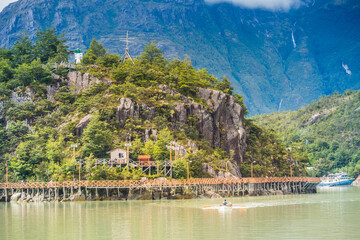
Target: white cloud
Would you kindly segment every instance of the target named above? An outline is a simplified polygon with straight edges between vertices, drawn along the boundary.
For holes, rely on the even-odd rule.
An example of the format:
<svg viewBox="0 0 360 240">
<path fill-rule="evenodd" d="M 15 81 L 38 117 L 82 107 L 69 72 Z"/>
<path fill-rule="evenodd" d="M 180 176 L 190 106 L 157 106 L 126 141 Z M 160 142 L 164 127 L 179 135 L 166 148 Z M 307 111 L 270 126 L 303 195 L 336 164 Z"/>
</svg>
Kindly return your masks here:
<svg viewBox="0 0 360 240">
<path fill-rule="evenodd" d="M 347 64 L 342 63 L 342 66 L 347 74 L 350 75 L 352 75 L 352 73 Z"/>
<path fill-rule="evenodd" d="M 3 9 L 4 8 L 11 3 L 16 1 L 18 0 L 0 0 L 0 13 Z"/>
<path fill-rule="evenodd" d="M 254 9 L 259 8 L 273 11 L 274 10 L 283 10 L 287 11 L 292 8 L 296 8 L 300 6 L 302 2 L 302 0 L 205 0 L 208 4 L 212 4 L 224 2 L 231 3 L 238 6 L 246 8 Z"/>
</svg>

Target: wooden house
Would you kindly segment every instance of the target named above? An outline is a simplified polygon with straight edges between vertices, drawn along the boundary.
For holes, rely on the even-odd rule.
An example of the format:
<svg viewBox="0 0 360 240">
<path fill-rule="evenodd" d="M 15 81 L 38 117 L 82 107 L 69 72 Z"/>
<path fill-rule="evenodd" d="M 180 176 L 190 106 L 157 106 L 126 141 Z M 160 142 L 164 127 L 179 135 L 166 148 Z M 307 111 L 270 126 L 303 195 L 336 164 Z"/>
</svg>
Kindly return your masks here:
<svg viewBox="0 0 360 240">
<path fill-rule="evenodd" d="M 150 155 L 139 155 L 138 158 L 139 162 L 139 166 L 153 166 L 154 164 L 154 162 L 149 160 L 151 159 L 151 156 Z"/>
<path fill-rule="evenodd" d="M 110 153 L 110 162 L 113 162 L 115 164 L 124 164 L 128 163 L 127 155 L 127 151 L 123 149 L 114 149 L 114 150 L 107 152 Z"/>
</svg>

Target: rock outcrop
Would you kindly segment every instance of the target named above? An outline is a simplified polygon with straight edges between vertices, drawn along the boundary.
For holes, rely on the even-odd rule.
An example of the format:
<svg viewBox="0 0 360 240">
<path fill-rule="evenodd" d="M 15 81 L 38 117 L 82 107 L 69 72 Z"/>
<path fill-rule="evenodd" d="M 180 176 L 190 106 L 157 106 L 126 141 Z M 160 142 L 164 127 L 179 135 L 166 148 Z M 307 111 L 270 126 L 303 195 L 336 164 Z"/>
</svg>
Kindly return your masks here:
<svg viewBox="0 0 360 240">
<path fill-rule="evenodd" d="M 83 134 L 84 128 L 85 130 L 87 126 L 90 122 L 93 116 L 89 114 L 89 115 L 86 116 L 82 118 L 76 126 L 76 132 L 77 136 L 79 136 Z"/>
<path fill-rule="evenodd" d="M 231 154 L 235 154 L 232 157 L 238 162 L 242 162 L 246 149 L 246 133 L 244 127 L 244 112 L 240 104 L 236 103 L 234 98 L 219 91 L 200 88 L 197 94 L 197 97 L 204 99 L 211 111 L 209 112 L 204 110 L 197 112 L 195 110 L 194 114 L 198 116 L 200 121 L 198 127 L 200 133 L 214 146 L 219 147 Z"/>
<path fill-rule="evenodd" d="M 116 116 L 116 120 L 119 121 L 122 126 L 124 126 L 126 122 L 127 119 L 132 118 L 140 118 L 146 120 L 152 120 L 155 116 L 155 107 L 151 107 L 146 105 L 147 104 L 140 104 L 133 100 L 129 98 L 121 98 L 120 100 L 120 104 L 117 109 Z"/>
<path fill-rule="evenodd" d="M 46 89 L 47 95 L 47 99 L 52 100 L 53 100 L 56 93 L 59 89 L 61 84 L 62 83 L 60 82 L 65 80 L 61 78 L 62 77 L 58 75 L 53 73 L 52 76 L 52 78 L 56 81 L 52 84 L 47 86 Z"/>
<path fill-rule="evenodd" d="M 246 149 L 246 133 L 243 126 L 244 120 L 244 112 L 239 103 L 236 103 L 234 98 L 216 90 L 206 89 L 200 88 L 197 93 L 197 97 L 205 100 L 207 105 L 202 105 L 198 103 L 194 102 L 187 98 L 183 97 L 182 101 L 174 104 L 175 115 L 174 113 L 171 120 L 174 124 L 174 127 L 181 127 L 186 124 L 189 118 L 194 115 L 198 117 L 197 129 L 201 137 L 207 140 L 214 147 L 218 147 L 229 153 L 239 164 L 243 159 Z M 123 127 L 127 119 L 132 118 L 139 118 L 151 121 L 156 115 L 155 108 L 144 104 L 140 104 L 129 98 L 121 98 L 116 114 L 116 118 Z M 163 85 L 159 87 L 165 92 L 176 94 Z"/>
<path fill-rule="evenodd" d="M 360 185 L 360 175 L 354 180 L 356 181 L 353 181 L 352 185 L 355 186 L 359 187 Z"/>
<path fill-rule="evenodd" d="M 0 119 L 3 119 L 4 118 L 4 114 L 3 109 L 4 111 L 5 102 L 2 102 L 1 100 L 0 105 Z"/>
<path fill-rule="evenodd" d="M 202 163 L 202 172 L 206 173 L 212 177 L 213 178 L 241 178 L 242 176 L 239 169 L 237 165 L 231 162 L 228 162 L 228 172 L 222 171 L 220 171 L 216 172 L 212 166 L 208 164 L 204 163 Z M 226 164 L 225 162 L 224 164 Z"/>
<path fill-rule="evenodd" d="M 321 116 L 325 116 L 327 114 L 321 113 L 323 114 L 317 113 L 316 113 L 307 120 L 306 124 L 312 124 L 318 121 L 321 117 Z"/>
<path fill-rule="evenodd" d="M 90 89 L 92 85 L 104 82 L 107 84 L 111 84 L 111 82 L 109 81 L 103 81 L 93 76 L 88 73 L 83 74 L 80 72 L 75 72 L 69 72 L 67 78 L 69 83 L 70 89 L 73 89 L 76 93 L 80 93 L 82 91 Z"/>
<path fill-rule="evenodd" d="M 15 91 L 11 93 L 10 97 L 10 101 L 13 103 L 17 104 L 22 105 L 26 102 L 30 102 L 34 101 L 31 99 L 34 97 L 34 93 L 30 88 L 26 88 L 25 91 Z"/>
</svg>

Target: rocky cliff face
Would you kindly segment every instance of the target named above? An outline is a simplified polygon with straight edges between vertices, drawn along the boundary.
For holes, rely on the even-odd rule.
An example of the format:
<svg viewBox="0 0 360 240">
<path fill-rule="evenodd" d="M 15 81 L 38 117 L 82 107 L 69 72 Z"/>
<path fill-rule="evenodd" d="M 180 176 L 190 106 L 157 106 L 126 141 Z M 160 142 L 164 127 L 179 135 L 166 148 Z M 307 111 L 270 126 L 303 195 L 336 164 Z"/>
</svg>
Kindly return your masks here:
<svg viewBox="0 0 360 240">
<path fill-rule="evenodd" d="M 77 93 L 81 93 L 80 92 L 88 89 L 91 88 L 92 85 L 102 83 L 102 82 L 107 84 L 110 85 L 111 83 L 110 81 L 106 81 L 100 80 L 99 79 L 95 77 L 90 75 L 89 73 L 85 73 L 83 74 L 80 72 L 69 72 L 69 73 L 67 77 L 70 88 Z"/>
<path fill-rule="evenodd" d="M 246 149 L 246 133 L 244 127 L 244 112 L 241 106 L 237 103 L 233 97 L 216 90 L 199 88 L 197 91 L 196 98 L 203 99 L 206 104 L 202 105 L 184 96 L 179 96 L 180 101 L 174 104 L 173 108 L 175 112 L 169 121 L 173 123 L 174 128 L 182 128 L 188 121 L 189 117 L 196 116 L 198 120 L 196 128 L 199 133 L 200 137 L 205 139 L 210 143 L 212 147 L 218 147 L 229 153 L 238 163 L 242 162 Z M 121 98 L 115 114 L 116 119 L 122 127 L 129 118 L 137 118 L 152 121 L 157 116 L 156 107 L 137 102 L 136 99 L 125 98 Z M 76 93 L 89 89 L 93 84 L 100 83 L 112 84 L 108 81 L 101 80 L 89 75 L 88 73 L 83 74 L 79 72 L 70 72 L 66 78 L 62 78 L 54 74 L 55 83 L 46 87 L 48 99 L 53 99 L 60 85 L 64 83 L 72 90 Z M 34 94 L 29 89 L 21 93 L 13 92 L 10 98 L 11 102 L 22 105 L 25 102 L 31 101 Z M 80 119 L 76 127 L 76 136 L 82 135 L 93 116 L 89 114 Z M 190 140 L 187 146 L 180 146 L 180 155 L 186 154 L 186 148 L 198 149 Z M 172 95 L 181 95 L 164 85 L 162 85 L 158 87 L 166 93 Z M 148 129 L 143 133 L 145 142 L 151 134 L 156 136 L 156 130 Z M 0 119 L 2 115 L 1 111 L 3 107 L 4 103 L 0 103 Z"/>
<path fill-rule="evenodd" d="M 206 106 L 197 103 L 183 97 L 183 101 L 175 104 L 174 108 L 176 111 L 171 120 L 178 127 L 185 125 L 189 117 L 193 115 L 198 117 L 197 129 L 201 137 L 205 139 L 214 147 L 218 147 L 231 154 L 233 159 L 240 163 L 243 159 L 246 149 L 246 134 L 243 126 L 244 120 L 244 114 L 243 110 L 239 104 L 235 102 L 234 98 L 216 90 L 206 89 L 198 89 L 197 97 L 205 100 L 207 104 Z M 119 122 L 124 125 L 127 119 L 132 118 L 143 118 L 151 121 L 155 116 L 155 109 L 144 104 L 140 104 L 133 100 L 128 98 L 121 98 L 120 103 L 117 109 L 116 117 Z M 166 92 L 176 94 L 165 86 L 159 86 Z"/>
</svg>

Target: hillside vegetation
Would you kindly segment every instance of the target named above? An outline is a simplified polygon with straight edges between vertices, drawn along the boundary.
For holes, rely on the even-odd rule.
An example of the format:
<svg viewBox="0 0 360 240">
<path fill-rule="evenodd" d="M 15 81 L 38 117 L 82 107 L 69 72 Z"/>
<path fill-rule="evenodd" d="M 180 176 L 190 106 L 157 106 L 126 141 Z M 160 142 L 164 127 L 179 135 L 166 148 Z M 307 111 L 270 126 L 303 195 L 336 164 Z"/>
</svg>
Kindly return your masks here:
<svg viewBox="0 0 360 240">
<path fill-rule="evenodd" d="M 291 111 L 257 116 L 253 118 L 254 122 L 267 129 L 271 129 L 278 133 L 286 146 L 293 150 L 299 147 L 305 150 L 312 165 L 316 168 L 313 174 L 320 176 L 324 175 L 330 172 L 334 172 L 340 169 L 355 177 L 360 174 L 360 124 L 359 120 L 360 116 L 360 91 L 348 91 L 343 94 L 336 93 L 331 96 L 325 97 L 297 111 Z"/>
<path fill-rule="evenodd" d="M 55 26 L 59 33 L 64 33 L 69 40 L 67 44 L 73 49 L 88 49 L 93 38 L 98 39 L 113 53 L 124 53 L 125 42 L 118 41 L 129 31 L 130 37 L 134 37 L 130 44 L 131 54 L 139 55 L 147 42 L 155 39 L 168 58 L 183 58 L 188 55 L 196 68 L 206 68 L 217 77 L 227 76 L 238 93 L 242 95 L 251 115 L 274 112 L 279 110 L 296 110 L 323 96 L 332 94 L 336 90 L 342 92 L 348 89 L 360 89 L 359 75 L 360 71 L 360 64 L 358 60 L 360 53 L 360 5 L 358 0 L 294 0 L 290 2 L 302 2 L 301 7 L 286 11 L 268 11 L 261 9 L 250 9 L 233 5 L 230 1 L 212 1 L 220 4 L 206 4 L 211 1 L 197 0 L 55 0 L 18 0 L 4 9 L 0 14 L 0 47 L 10 47 L 24 31 L 28 31 L 31 40 L 36 40 L 36 31 L 42 31 L 51 26 Z"/>
<path fill-rule="evenodd" d="M 289 175 L 290 164 L 294 164 L 295 175 L 303 175 L 307 159 L 296 160 L 297 154 L 289 153 L 274 134 L 264 130 L 243 118 L 247 111 L 241 96 L 235 93 L 226 77 L 220 81 L 205 70 L 196 70 L 189 60 L 165 59 L 162 52 L 153 42 L 148 44 L 138 58 L 121 62 L 119 55 L 108 53 L 100 42 L 93 40 L 81 64 L 74 69 L 67 64 L 70 52 L 62 35 L 56 35 L 55 28 L 37 32 L 37 40 L 33 42 L 25 35 L 16 41 L 12 49 L 0 49 L 0 170 L 4 182 L 5 164 L 9 165 L 10 180 L 48 181 L 51 179 L 55 181 L 69 180 L 77 177 L 78 165 L 72 158 L 72 144 L 79 144 L 76 153 L 76 159 L 83 161 L 82 175 L 84 179 L 138 179 L 145 175 L 136 169 L 109 168 L 105 166 L 95 167 L 95 159 L 108 157 L 107 151 L 116 148 L 125 148 L 125 143 L 132 142 L 130 159 L 136 160 L 138 155 L 147 154 L 152 156 L 152 160 L 158 162 L 169 160 L 169 152 L 166 146 L 174 142 L 182 148 L 184 153 L 174 164 L 174 178 L 186 178 L 186 162 L 191 162 L 191 177 L 209 176 L 202 168 L 203 163 L 210 165 L 217 171 L 224 170 L 227 163 L 231 163 L 246 176 L 250 176 L 250 163 L 254 162 L 255 176 L 280 176 Z M 214 123 L 219 128 L 213 135 L 219 134 L 220 138 L 209 143 L 204 135 L 213 133 L 214 129 L 205 129 L 200 133 L 199 125 L 201 121 L 197 115 L 188 115 L 180 121 L 178 106 L 195 106 L 208 116 L 212 116 L 213 106 L 218 104 L 212 99 L 199 98 L 199 89 L 225 97 L 226 102 L 223 108 L 233 105 L 239 112 L 239 122 L 229 124 L 232 120 Z M 243 129 L 245 142 L 236 148 L 246 152 L 234 152 L 225 143 L 228 129 Z M 98 81 L 87 88 L 81 89 L 70 83 L 69 71 L 83 77 L 87 74 Z M 130 107 L 125 110 L 119 110 L 119 102 L 126 102 Z M 157 174 L 149 177 L 159 177 Z"/>
</svg>

